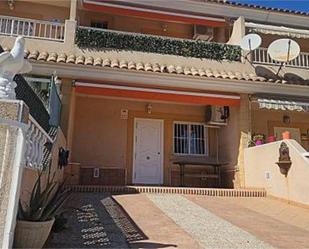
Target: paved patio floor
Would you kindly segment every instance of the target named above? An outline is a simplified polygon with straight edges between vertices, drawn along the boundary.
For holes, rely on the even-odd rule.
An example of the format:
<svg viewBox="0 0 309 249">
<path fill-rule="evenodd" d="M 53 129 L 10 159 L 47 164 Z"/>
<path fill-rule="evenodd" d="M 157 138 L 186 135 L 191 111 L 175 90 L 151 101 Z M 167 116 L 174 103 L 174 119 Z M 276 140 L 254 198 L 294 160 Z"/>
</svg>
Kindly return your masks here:
<svg viewBox="0 0 309 249">
<path fill-rule="evenodd" d="M 45 247 L 50 248 L 170 248 L 183 248 L 187 249 L 204 248 L 297 248 L 309 248 L 309 209 L 294 206 L 275 200 L 267 198 L 243 198 L 170 195 L 172 194 L 147 194 L 113 195 L 102 193 L 74 193 L 68 205 L 80 208 L 69 213 L 68 229 L 51 236 Z"/>
</svg>

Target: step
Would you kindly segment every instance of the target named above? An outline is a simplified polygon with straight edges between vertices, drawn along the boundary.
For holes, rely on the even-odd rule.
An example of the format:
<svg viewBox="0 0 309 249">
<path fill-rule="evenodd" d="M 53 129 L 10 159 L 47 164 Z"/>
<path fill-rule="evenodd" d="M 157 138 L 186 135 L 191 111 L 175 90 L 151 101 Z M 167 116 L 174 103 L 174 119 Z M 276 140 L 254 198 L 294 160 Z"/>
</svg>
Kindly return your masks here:
<svg viewBox="0 0 309 249">
<path fill-rule="evenodd" d="M 233 189 L 211 188 L 202 188 L 180 187 L 175 187 L 153 186 L 109 186 L 87 185 L 68 185 L 65 187 L 70 189 L 74 192 L 99 192 L 120 193 L 124 194 L 139 193 L 146 193 L 169 194 L 176 194 L 199 195 L 211 196 L 234 197 L 266 197 L 266 190 L 262 189 Z"/>
</svg>

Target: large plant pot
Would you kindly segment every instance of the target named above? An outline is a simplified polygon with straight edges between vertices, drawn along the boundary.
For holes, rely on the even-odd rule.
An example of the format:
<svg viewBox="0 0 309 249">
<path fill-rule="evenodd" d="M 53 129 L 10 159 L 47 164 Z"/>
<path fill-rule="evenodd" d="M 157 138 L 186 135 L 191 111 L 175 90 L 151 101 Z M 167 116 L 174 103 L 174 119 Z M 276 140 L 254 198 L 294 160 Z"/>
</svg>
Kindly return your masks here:
<svg viewBox="0 0 309 249">
<path fill-rule="evenodd" d="M 53 218 L 53 219 L 48 221 L 38 222 L 27 221 L 17 220 L 17 225 L 16 223 L 14 242 L 14 248 L 42 248 L 47 239 L 49 235 L 55 219 Z"/>
</svg>

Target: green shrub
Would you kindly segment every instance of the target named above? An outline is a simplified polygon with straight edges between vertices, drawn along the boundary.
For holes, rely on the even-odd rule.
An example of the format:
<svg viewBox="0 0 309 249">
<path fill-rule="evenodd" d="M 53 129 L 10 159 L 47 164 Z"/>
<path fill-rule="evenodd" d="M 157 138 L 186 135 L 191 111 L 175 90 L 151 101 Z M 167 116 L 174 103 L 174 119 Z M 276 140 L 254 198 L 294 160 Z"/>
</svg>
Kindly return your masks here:
<svg viewBox="0 0 309 249">
<path fill-rule="evenodd" d="M 40 172 L 32 190 L 30 199 L 28 204 L 19 202 L 18 217 L 19 220 L 34 221 L 45 221 L 50 220 L 63 212 L 62 208 L 65 202 L 72 192 L 63 188 L 64 182 L 60 184 L 53 181 L 54 175 L 51 180 L 48 175 L 48 180 L 44 189 L 42 189 L 41 176 L 42 178 L 42 172 Z"/>
<path fill-rule="evenodd" d="M 176 39 L 158 36 L 145 35 L 132 33 L 117 32 L 100 29 L 82 28 L 78 27 L 76 34 L 76 43 L 80 48 L 84 48 L 96 50 L 109 49 L 132 51 L 137 51 L 162 54 L 166 54 L 199 58 L 206 58 L 220 61 L 222 60 L 239 61 L 241 57 L 241 50 L 239 46 L 208 42 L 198 40 L 198 41 L 183 39 Z"/>
</svg>

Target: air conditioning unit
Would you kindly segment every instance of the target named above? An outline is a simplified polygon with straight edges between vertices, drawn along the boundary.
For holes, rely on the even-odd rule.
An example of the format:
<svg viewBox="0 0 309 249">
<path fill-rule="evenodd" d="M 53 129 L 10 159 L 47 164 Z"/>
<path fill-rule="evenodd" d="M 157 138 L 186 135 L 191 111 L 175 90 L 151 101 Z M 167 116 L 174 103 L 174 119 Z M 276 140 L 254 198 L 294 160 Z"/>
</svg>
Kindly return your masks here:
<svg viewBox="0 0 309 249">
<path fill-rule="evenodd" d="M 229 117 L 229 107 L 227 106 L 212 106 L 208 105 L 210 106 L 206 106 L 206 123 L 212 125 L 227 125 L 227 121 Z"/>
<path fill-rule="evenodd" d="M 193 39 L 198 40 L 211 41 L 213 39 L 214 35 L 214 29 L 215 28 L 202 25 L 194 25 L 194 34 Z"/>
</svg>

